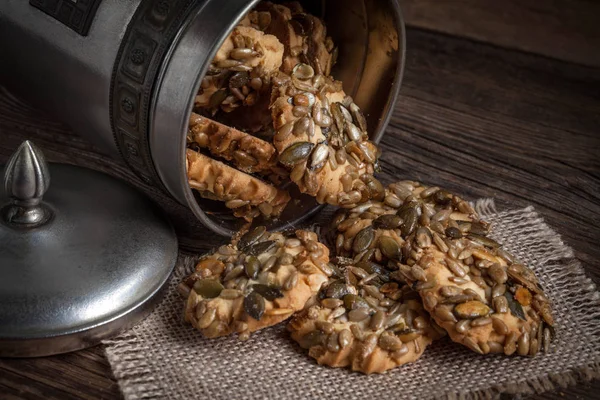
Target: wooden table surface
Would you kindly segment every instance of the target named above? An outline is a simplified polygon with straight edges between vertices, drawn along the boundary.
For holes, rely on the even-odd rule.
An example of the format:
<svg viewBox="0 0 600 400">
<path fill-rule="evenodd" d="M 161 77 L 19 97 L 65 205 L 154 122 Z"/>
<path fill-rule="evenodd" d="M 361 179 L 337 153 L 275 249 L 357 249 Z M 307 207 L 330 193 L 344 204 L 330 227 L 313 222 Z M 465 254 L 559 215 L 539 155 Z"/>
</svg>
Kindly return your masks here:
<svg viewBox="0 0 600 400">
<path fill-rule="evenodd" d="M 503 205 L 514 208 L 533 205 L 574 250 L 576 255 L 594 281 L 600 283 L 600 46 L 600 2 L 591 0 L 401 0 L 407 24 L 407 61 L 402 91 L 382 145 L 384 151 L 382 180 L 387 184 L 395 178 L 408 178 L 444 186 L 469 198 L 494 197 Z M 119 399 L 121 395 L 102 350 L 100 346 L 71 354 L 35 359 L 0 359 L 0 399 Z M 51 161 L 74 163 L 106 171 L 120 178 L 135 179 L 124 165 L 115 164 L 59 122 L 18 101 L 5 91 L 0 89 L 0 164 L 5 161 L 23 139 L 34 139 Z M 600 380 L 530 397 L 538 399 L 598 399 Z M 189 229 L 180 229 L 182 243 L 202 248 Z M 162 196 L 138 181 L 137 185 L 155 198 Z"/>
</svg>

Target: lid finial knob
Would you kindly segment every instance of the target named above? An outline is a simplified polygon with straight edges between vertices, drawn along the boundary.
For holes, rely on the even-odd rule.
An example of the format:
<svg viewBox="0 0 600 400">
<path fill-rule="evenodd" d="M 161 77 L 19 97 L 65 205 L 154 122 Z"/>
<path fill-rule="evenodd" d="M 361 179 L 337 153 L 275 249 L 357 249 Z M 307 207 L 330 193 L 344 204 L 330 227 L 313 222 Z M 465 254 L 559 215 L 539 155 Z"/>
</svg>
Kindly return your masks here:
<svg viewBox="0 0 600 400">
<path fill-rule="evenodd" d="M 9 201 L 1 210 L 2 219 L 5 224 L 17 228 L 33 228 L 42 225 L 51 219 L 52 213 L 48 206 L 42 203 L 42 197 L 48 189 L 50 182 L 50 176 L 47 164 L 42 152 L 31 141 L 25 140 L 9 160 L 5 168 L 3 186 Z"/>
</svg>

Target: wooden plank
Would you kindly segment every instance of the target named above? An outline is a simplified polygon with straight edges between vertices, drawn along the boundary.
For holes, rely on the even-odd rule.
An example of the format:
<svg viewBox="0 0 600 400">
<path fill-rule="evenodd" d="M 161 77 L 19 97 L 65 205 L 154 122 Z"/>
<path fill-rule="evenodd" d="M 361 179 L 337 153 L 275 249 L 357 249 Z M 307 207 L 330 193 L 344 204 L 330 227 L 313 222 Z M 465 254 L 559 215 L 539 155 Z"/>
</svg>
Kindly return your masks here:
<svg viewBox="0 0 600 400">
<path fill-rule="evenodd" d="M 496 45 L 590 66 L 600 66 L 600 25 L 598 21 L 600 14 L 600 2 L 592 0 L 502 0 L 399 0 L 408 26 L 421 28 L 456 36 L 463 37 Z"/>
</svg>

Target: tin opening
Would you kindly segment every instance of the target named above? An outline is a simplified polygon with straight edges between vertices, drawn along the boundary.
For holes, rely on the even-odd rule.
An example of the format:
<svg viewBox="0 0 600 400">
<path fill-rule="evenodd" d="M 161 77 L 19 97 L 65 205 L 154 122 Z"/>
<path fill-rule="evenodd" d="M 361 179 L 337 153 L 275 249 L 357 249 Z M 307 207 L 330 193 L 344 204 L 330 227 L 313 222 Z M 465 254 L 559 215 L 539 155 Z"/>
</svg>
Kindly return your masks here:
<svg viewBox="0 0 600 400">
<path fill-rule="evenodd" d="M 401 80 L 404 54 L 404 29 L 397 1 L 359 0 L 307 0 L 301 2 L 304 11 L 322 19 L 329 35 L 338 48 L 337 62 L 331 70 L 331 76 L 342 82 L 344 90 L 362 110 L 367 121 L 370 138 L 377 143 L 381 138 L 390 116 L 392 106 L 396 98 Z M 217 21 L 220 13 L 235 13 L 226 19 L 231 22 L 225 29 L 217 30 L 219 39 L 208 43 L 195 43 L 192 37 L 198 42 L 205 40 L 198 29 L 194 32 L 194 20 L 180 38 L 196 44 L 195 55 L 190 50 L 190 46 L 183 52 L 180 61 L 195 56 L 204 63 L 197 79 L 194 92 L 189 94 L 191 99 L 187 117 L 193 106 L 193 101 L 208 70 L 214 55 L 228 35 L 242 18 L 257 2 L 241 2 L 237 10 L 232 1 L 226 6 L 209 12 L 208 8 L 195 16 L 195 20 L 204 20 L 204 30 L 210 22 L 206 18 Z M 197 190 L 191 190 L 187 182 L 184 156 L 180 173 L 180 187 L 166 184 L 176 197 L 183 200 L 204 224 L 219 234 L 230 235 L 242 227 L 245 220 L 236 217 L 222 202 L 201 197 Z M 270 229 L 288 227 L 317 213 L 321 209 L 315 199 L 307 195 L 302 195 L 293 183 L 289 183 L 284 187 L 290 190 L 292 200 L 278 219 L 265 221 Z M 187 135 L 189 118 L 182 119 L 182 129 Z M 209 49 L 200 56 L 197 52 Z M 163 182 L 170 177 L 163 176 Z"/>
</svg>

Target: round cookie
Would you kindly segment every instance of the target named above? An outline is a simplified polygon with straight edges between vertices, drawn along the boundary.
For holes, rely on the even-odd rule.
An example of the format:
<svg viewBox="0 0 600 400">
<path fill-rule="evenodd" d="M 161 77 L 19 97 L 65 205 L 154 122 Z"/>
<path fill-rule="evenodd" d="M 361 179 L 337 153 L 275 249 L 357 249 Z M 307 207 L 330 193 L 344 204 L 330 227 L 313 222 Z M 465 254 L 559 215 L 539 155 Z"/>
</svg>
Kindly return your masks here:
<svg viewBox="0 0 600 400">
<path fill-rule="evenodd" d="M 549 303 L 531 270 L 517 261 L 496 242 L 488 237 L 489 224 L 479 219 L 473 208 L 459 197 L 436 187 L 427 188 L 416 182 L 406 181 L 390 185 L 383 202 L 362 205 L 353 210 L 335 216 L 330 236 L 336 241 L 336 253 L 387 264 L 388 268 L 398 269 L 389 276 L 414 287 L 422 297 L 424 306 L 439 325 L 446 329 L 453 341 L 460 343 L 481 354 L 494 353 L 535 355 L 542 349 L 547 350 L 553 333 L 553 320 Z M 368 241 L 368 251 L 361 250 Z M 399 245 L 399 253 L 394 245 Z"/>
<path fill-rule="evenodd" d="M 330 283 L 327 287 L 323 288 L 315 302 L 293 318 L 288 325 L 292 338 L 300 344 L 319 364 L 334 367 L 348 367 L 366 374 L 380 373 L 407 363 L 416 361 L 432 341 L 442 336 L 443 330 L 433 324 L 423 308 L 418 295 L 407 286 L 400 288 L 396 282 L 387 282 L 383 275 L 371 274 L 359 267 L 351 265 L 341 268 L 344 278 Z"/>
<path fill-rule="evenodd" d="M 274 84 L 271 105 L 273 124 L 276 131 L 272 142 L 279 154 L 279 162 L 291 171 L 290 178 L 303 192 L 316 197 L 318 202 L 347 207 L 351 207 L 372 199 L 382 200 L 384 195 L 384 188 L 373 175 L 377 167 L 379 151 L 376 145 L 368 140 L 366 121 L 360 109 L 342 90 L 341 83 L 322 75 L 315 75 L 313 68 L 307 64 L 298 64 L 292 73 L 291 77 Z"/>
<path fill-rule="evenodd" d="M 329 250 L 318 242 L 316 233 L 305 231 L 296 231 L 295 235 L 287 237 L 280 233 L 269 233 L 262 227 L 257 227 L 231 244 L 222 246 L 214 253 L 203 258 L 196 267 L 196 271 L 182 282 L 180 289 L 187 297 L 184 319 L 201 332 L 204 337 L 211 338 L 223 336 L 237 332 L 241 339 L 248 338 L 250 333 L 281 322 L 303 308 L 308 300 L 315 295 L 328 278 L 331 269 L 328 265 L 329 259 Z"/>
<path fill-rule="evenodd" d="M 226 207 L 234 210 L 234 215 L 250 221 L 261 213 L 269 217 L 279 215 L 290 200 L 290 196 L 288 192 L 280 189 L 258 178 L 238 170 L 193 150 L 187 148 L 186 155 L 188 180 L 191 188 L 199 191 L 202 197 L 226 202 Z"/>
</svg>

